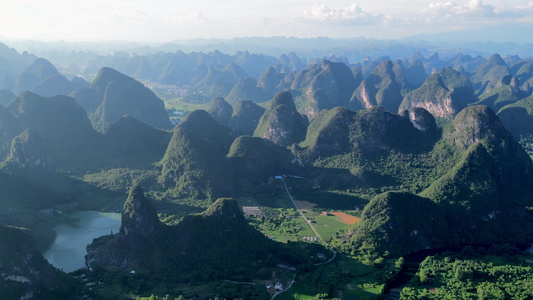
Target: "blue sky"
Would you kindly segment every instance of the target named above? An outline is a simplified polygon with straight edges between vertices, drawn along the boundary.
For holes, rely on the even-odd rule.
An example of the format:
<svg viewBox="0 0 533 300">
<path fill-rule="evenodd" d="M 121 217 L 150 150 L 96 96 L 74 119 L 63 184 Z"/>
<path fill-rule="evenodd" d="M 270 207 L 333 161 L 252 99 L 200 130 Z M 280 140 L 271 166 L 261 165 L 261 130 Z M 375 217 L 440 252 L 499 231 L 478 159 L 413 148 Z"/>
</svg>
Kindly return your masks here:
<svg viewBox="0 0 533 300">
<path fill-rule="evenodd" d="M 533 1 L 500 0 L 434 1 L 410 0 L 348 1 L 262 0 L 227 0 L 223 1 L 203 0 L 149 0 L 41 0 L 18 0 L 2 4 L 0 14 L 0 37 L 7 39 L 55 41 L 104 41 L 115 40 L 145 42 L 166 42 L 179 39 L 248 37 L 253 36 L 283 36 L 310 37 L 325 36 L 335 38 L 361 37 L 383 39 L 399 38 L 419 34 L 431 34 L 459 30 L 468 30 L 497 25 L 503 26 L 520 24 L 533 28 Z M 523 32 L 529 36 L 533 32 Z"/>
</svg>

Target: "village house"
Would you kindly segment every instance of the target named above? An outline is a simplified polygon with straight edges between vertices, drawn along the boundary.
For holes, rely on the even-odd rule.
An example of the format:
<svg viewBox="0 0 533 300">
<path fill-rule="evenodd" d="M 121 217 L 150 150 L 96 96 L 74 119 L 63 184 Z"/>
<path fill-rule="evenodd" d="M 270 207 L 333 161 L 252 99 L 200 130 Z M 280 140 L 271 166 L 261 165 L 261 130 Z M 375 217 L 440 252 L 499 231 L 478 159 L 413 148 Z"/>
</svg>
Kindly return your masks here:
<svg viewBox="0 0 533 300">
<path fill-rule="evenodd" d="M 244 216 L 247 217 L 251 217 L 260 218 L 264 215 L 263 214 L 261 210 L 260 207 L 256 206 L 243 206 L 242 208 Z"/>
</svg>

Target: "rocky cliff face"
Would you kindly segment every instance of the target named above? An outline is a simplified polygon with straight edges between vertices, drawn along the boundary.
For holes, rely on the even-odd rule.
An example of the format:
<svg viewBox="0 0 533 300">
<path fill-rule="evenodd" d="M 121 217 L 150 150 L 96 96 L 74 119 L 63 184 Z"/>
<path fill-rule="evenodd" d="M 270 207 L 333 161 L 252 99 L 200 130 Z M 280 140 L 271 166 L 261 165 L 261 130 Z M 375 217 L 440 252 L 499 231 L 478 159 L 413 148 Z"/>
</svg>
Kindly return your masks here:
<svg viewBox="0 0 533 300">
<path fill-rule="evenodd" d="M 452 69 L 447 67 L 432 75 L 425 80 L 421 87 L 408 93 L 404 98 L 400 105 L 399 111 L 415 107 L 422 107 L 436 117 L 447 119 L 451 119 L 466 106 L 476 101 L 471 85 L 467 77 Z"/>
<path fill-rule="evenodd" d="M 437 134 L 438 128 L 436 124 L 435 119 L 431 113 L 425 109 L 417 107 L 415 107 L 401 113 L 402 116 L 407 115 L 414 127 L 418 130 L 424 132 L 432 133 Z"/>
<path fill-rule="evenodd" d="M 48 263 L 37 249 L 28 230 L 22 228 L 0 225 L 0 261 L 0 289 L 2 292 L 1 298 L 6 299 L 57 299 L 69 297 L 74 290 L 74 282 L 69 276 L 61 272 Z"/>
<path fill-rule="evenodd" d="M 265 236 L 248 225 L 241 210 L 235 200 L 227 198 L 218 199 L 203 213 L 185 216 L 177 225 L 168 226 L 154 222 L 155 210 L 143 202 L 142 190 L 134 187 L 130 193 L 125 205 L 125 212 L 120 233 L 112 236 L 101 237 L 88 246 L 87 263 L 92 266 L 118 267 L 128 271 L 135 268 L 139 273 L 149 272 L 153 278 L 159 278 L 164 281 L 171 282 L 179 281 L 183 277 L 199 276 L 201 278 L 207 274 L 215 279 L 226 278 L 238 272 L 236 266 L 250 266 L 252 262 L 261 265 L 268 263 L 265 259 L 268 255 L 272 243 Z M 134 210 L 134 213 L 125 213 Z"/>
<path fill-rule="evenodd" d="M 363 82 L 359 86 L 353 93 L 349 103 L 348 107 L 355 110 L 359 110 L 379 106 L 383 107 L 386 111 L 393 112 L 397 112 L 402 99 L 400 86 L 396 79 L 396 75 L 393 70 L 393 66 L 392 61 L 388 60 L 379 64 Z"/>
<path fill-rule="evenodd" d="M 307 87 L 305 87 L 305 95 L 307 102 L 305 112 L 308 116 L 313 117 L 322 109 L 331 109 L 338 106 L 346 107 L 353 92 L 360 83 L 356 81 L 355 77 L 350 69 L 346 64 L 333 62 L 324 59 L 320 64 L 316 66 L 317 71 L 310 71 L 310 73 L 318 73 L 312 79 Z"/>
<path fill-rule="evenodd" d="M 437 117 L 444 118 L 451 118 L 456 114 L 459 108 L 457 106 L 452 100 L 451 93 L 444 84 L 442 79 L 439 74 L 434 74 L 429 77 L 419 89 L 413 91 L 407 95 L 402 102 L 399 108 L 400 111 L 414 107 L 422 107 Z"/>
<path fill-rule="evenodd" d="M 261 118 L 257 128 L 254 133 L 254 136 L 258 136 L 269 140 L 281 146 L 288 146 L 294 143 L 298 143 L 304 139 L 307 126 L 307 119 L 301 116 L 296 109 L 291 92 L 285 91 L 277 94 L 271 102 L 269 109 L 265 111 L 265 112 Z"/>
<path fill-rule="evenodd" d="M 128 239 L 132 238 L 133 239 L 144 238 L 154 233 L 157 227 L 161 226 L 160 222 L 154 207 L 145 197 L 143 189 L 138 185 L 134 185 L 130 190 L 128 197 L 124 204 L 120 231 L 120 235 L 124 238 Z"/>
<path fill-rule="evenodd" d="M 139 185 L 135 184 L 131 188 L 127 199 L 124 204 L 120 232 L 116 234 L 101 237 L 94 240 L 91 244 L 87 246 L 86 264 L 88 267 L 97 266 L 104 266 L 117 267 L 125 270 L 129 270 L 143 266 L 149 265 L 150 263 L 157 264 L 157 259 L 159 251 L 158 246 L 155 242 L 160 234 L 164 234 L 165 229 L 165 225 L 160 222 L 154 207 L 144 195 L 144 191 Z M 144 261 L 152 256 L 151 262 Z"/>
</svg>

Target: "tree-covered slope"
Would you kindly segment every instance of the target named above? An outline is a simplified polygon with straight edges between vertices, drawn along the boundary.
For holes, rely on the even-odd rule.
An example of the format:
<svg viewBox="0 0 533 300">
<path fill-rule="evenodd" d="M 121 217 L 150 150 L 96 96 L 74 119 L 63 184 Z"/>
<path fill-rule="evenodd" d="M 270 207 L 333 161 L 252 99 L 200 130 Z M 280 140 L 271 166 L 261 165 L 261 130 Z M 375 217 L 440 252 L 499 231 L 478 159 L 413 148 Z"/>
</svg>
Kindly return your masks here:
<svg viewBox="0 0 533 300">
<path fill-rule="evenodd" d="M 140 274 L 152 274 L 161 280 L 170 282 L 190 280 L 227 279 L 239 274 L 254 272 L 260 267 L 271 263 L 274 246 L 273 242 L 248 225 L 240 208 L 234 199 L 224 198 L 218 199 L 202 213 L 186 216 L 178 224 L 170 226 L 165 225 L 158 220 L 154 207 L 144 195 L 143 189 L 138 186 L 133 186 L 125 203 L 121 228 L 118 234 L 101 237 L 88 246 L 89 252 L 87 262 L 93 267 L 117 267 L 127 271 L 134 270 Z"/>
<path fill-rule="evenodd" d="M 465 244 L 486 244 L 502 242 L 527 243 L 531 228 L 526 228 L 527 208 L 533 203 L 528 195 L 533 191 L 533 163 L 523 149 L 503 126 L 493 111 L 484 106 L 471 106 L 460 112 L 451 123 L 444 128 L 442 138 L 428 155 L 433 159 L 439 161 L 434 174 L 438 175 L 428 187 L 420 193 L 421 198 L 414 195 L 389 193 L 378 195 L 366 206 L 361 222 L 347 236 L 345 247 L 361 254 L 378 252 L 382 255 L 387 251 L 399 255 L 424 249 Z M 411 199 L 403 205 L 390 199 Z"/>
<path fill-rule="evenodd" d="M 55 299 L 59 298 L 68 299 L 75 299 L 76 284 L 74 279 L 50 265 L 37 249 L 28 229 L 10 226 L 0 225 L 0 264 L 0 289 L 2 292 L 2 298 L 7 299 Z"/>
<path fill-rule="evenodd" d="M 396 75 L 393 70 L 393 64 L 389 59 L 379 64 L 359 86 L 353 93 L 349 103 L 348 107 L 352 109 L 357 110 L 380 106 L 387 111 L 392 112 L 397 112 L 402 101 L 401 88 L 396 79 Z"/>
<path fill-rule="evenodd" d="M 412 109 L 404 112 L 400 115 L 389 113 L 378 107 L 355 112 L 344 108 L 336 108 L 328 111 L 324 110 L 310 123 L 306 138 L 300 145 L 311 159 L 319 157 L 329 157 L 349 153 L 356 153 L 365 157 L 370 157 L 387 153 L 391 151 L 408 152 L 418 152 L 426 150 L 438 139 L 439 133 L 435 124 L 435 120 L 425 109 Z"/>
<path fill-rule="evenodd" d="M 176 126 L 164 156 L 160 163 L 162 170 L 158 180 L 165 188 L 169 189 L 179 198 L 208 199 L 213 200 L 220 197 L 230 195 L 232 190 L 233 171 L 226 155 L 230 145 L 229 132 L 228 128 L 218 123 L 204 111 L 196 111 L 190 113 L 186 120 Z"/>
<path fill-rule="evenodd" d="M 423 107 L 436 117 L 447 119 L 452 119 L 460 111 L 468 105 L 476 101 L 471 84 L 466 76 L 448 67 L 432 75 L 425 80 L 421 87 L 410 92 L 405 97 L 400 105 L 399 111 L 415 107 Z"/>
<path fill-rule="evenodd" d="M 354 249 L 365 254 L 383 253 L 388 252 L 394 256 L 400 256 L 415 250 L 441 247 L 446 246 L 449 227 L 445 218 L 444 213 L 437 205 L 429 199 L 403 192 L 388 192 L 374 197 L 365 207 L 362 213 L 361 220 L 354 231 L 349 233 L 345 238 L 343 247 Z"/>
<path fill-rule="evenodd" d="M 533 141 L 533 96 L 529 97 L 505 106 L 498 111 L 498 116 L 504 125 L 517 140 L 524 140 L 524 146 L 528 148 L 530 152 L 533 147 L 531 144 Z"/>
<path fill-rule="evenodd" d="M 259 121 L 266 110 L 253 102 L 249 100 L 242 100 L 237 103 L 234 110 L 233 114 L 229 122 L 229 126 L 232 130 L 232 136 L 237 137 L 243 135 L 253 135 L 255 130 L 258 125 Z"/>
<path fill-rule="evenodd" d="M 95 91 L 98 97 L 99 105 L 94 111 L 88 111 L 94 127 L 101 132 L 105 132 L 110 126 L 124 115 L 128 114 L 139 120 L 157 128 L 168 129 L 172 128 L 163 101 L 156 96 L 153 92 L 136 80 L 110 68 L 102 68 L 91 84 L 90 89 Z"/>
<path fill-rule="evenodd" d="M 281 146 L 288 146 L 294 143 L 298 143 L 304 139 L 307 126 L 307 119 L 302 116 L 296 109 L 291 92 L 286 91 L 278 93 L 270 103 L 270 107 L 265 112 L 261 118 L 253 136 L 256 136 L 267 139 Z"/>
</svg>

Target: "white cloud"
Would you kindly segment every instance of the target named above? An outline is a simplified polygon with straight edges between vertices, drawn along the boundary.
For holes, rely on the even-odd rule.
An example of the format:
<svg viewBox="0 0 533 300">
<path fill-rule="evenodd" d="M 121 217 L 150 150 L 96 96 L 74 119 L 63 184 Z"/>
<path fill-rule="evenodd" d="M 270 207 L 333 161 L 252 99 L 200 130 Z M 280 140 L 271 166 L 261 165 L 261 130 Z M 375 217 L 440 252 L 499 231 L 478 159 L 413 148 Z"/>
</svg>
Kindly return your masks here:
<svg viewBox="0 0 533 300">
<path fill-rule="evenodd" d="M 167 23 L 175 25 L 184 24 L 199 24 L 203 23 L 208 22 L 208 17 L 207 19 L 202 11 L 195 11 L 197 12 L 191 14 L 185 15 L 181 15 L 173 17 L 167 17 L 166 20 Z"/>
<path fill-rule="evenodd" d="M 467 18 L 491 18 L 498 14 L 495 7 L 490 5 L 486 5 L 480 0 L 472 0 L 465 4 L 458 4 L 452 1 L 446 2 L 439 2 L 431 3 L 427 8 L 422 11 L 423 14 L 428 14 L 426 19 L 433 20 L 438 20 L 461 19 L 465 20 Z"/>
<path fill-rule="evenodd" d="M 379 21 L 379 15 L 364 12 L 358 4 L 355 3 L 350 6 L 338 9 L 331 9 L 324 4 L 314 4 L 310 10 L 305 10 L 301 18 L 306 21 L 315 22 L 332 22 L 354 24 L 373 24 Z"/>
<path fill-rule="evenodd" d="M 511 6 L 504 6 L 498 7 L 493 5 L 485 4 L 480 0 L 471 0 L 464 4 L 458 4 L 452 1 L 431 3 L 427 8 L 423 9 L 421 13 L 424 15 L 424 19 L 428 22 L 434 23 L 443 22 L 453 22 L 457 24 L 464 24 L 464 25 L 484 22 L 488 24 L 494 24 L 502 22 L 507 22 L 511 23 L 525 19 L 530 19 L 533 14 L 533 0 L 524 5 L 522 4 Z"/>
<path fill-rule="evenodd" d="M 0 12 L 0 36 L 19 38 L 48 39 L 99 40 L 105 39 L 169 41 L 173 39 L 203 37 L 276 36 L 280 35 L 310 37 L 317 36 L 395 38 L 422 33 L 437 33 L 447 31 L 513 24 L 533 24 L 533 0 L 410 0 L 406 1 L 388 0 L 377 1 L 349 0 L 328 1 L 320 0 L 313 5 L 307 0 L 258 0 L 254 1 L 230 0 L 221 2 L 212 0 L 182 0 L 178 1 L 158 0 L 48 0 L 39 2 L 32 0 L 6 1 Z"/>
<path fill-rule="evenodd" d="M 516 8 L 519 9 L 533 9 L 533 1 L 529 1 L 531 2 L 527 2 L 529 3 L 525 5 L 517 5 Z"/>
</svg>

